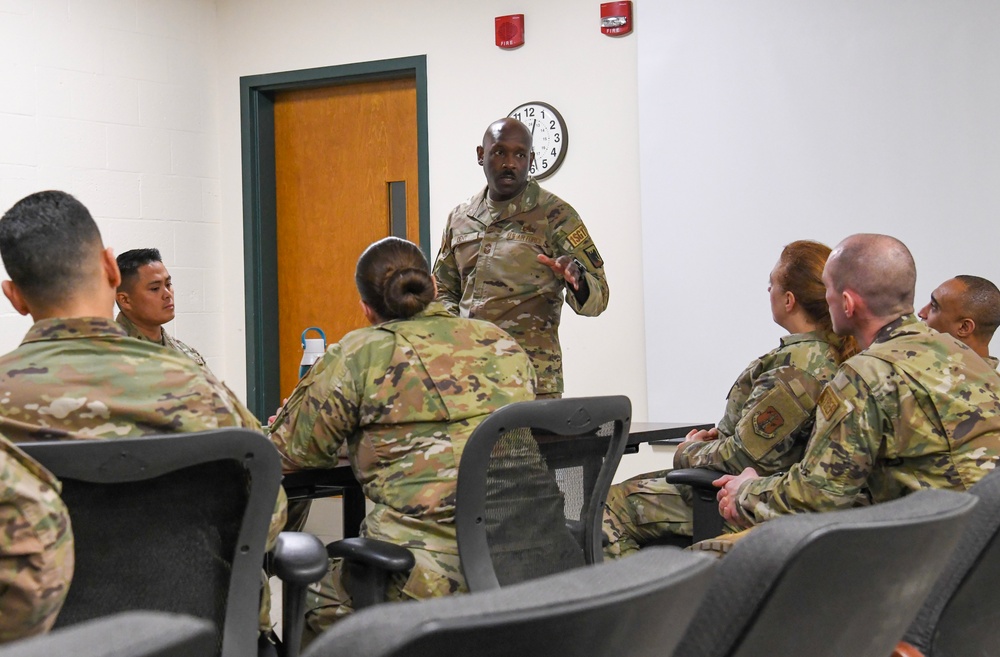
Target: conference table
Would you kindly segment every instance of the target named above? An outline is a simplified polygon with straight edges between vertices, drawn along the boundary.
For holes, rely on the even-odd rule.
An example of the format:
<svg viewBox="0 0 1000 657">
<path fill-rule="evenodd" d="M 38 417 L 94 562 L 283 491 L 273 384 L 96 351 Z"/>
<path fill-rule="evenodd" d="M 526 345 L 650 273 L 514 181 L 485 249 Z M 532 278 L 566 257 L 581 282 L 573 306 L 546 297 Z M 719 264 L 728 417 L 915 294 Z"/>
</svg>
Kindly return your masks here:
<svg viewBox="0 0 1000 657">
<path fill-rule="evenodd" d="M 361 524 L 366 514 L 364 494 L 346 458 L 342 458 L 339 465 L 335 468 L 302 470 L 288 473 L 284 475 L 282 484 L 290 502 L 341 495 L 343 499 L 343 525 L 344 537 L 358 536 Z M 714 423 L 659 422 L 637 422 L 631 424 L 625 454 L 636 453 L 643 442 L 658 445 L 678 445 L 691 430 L 712 428 Z"/>
</svg>

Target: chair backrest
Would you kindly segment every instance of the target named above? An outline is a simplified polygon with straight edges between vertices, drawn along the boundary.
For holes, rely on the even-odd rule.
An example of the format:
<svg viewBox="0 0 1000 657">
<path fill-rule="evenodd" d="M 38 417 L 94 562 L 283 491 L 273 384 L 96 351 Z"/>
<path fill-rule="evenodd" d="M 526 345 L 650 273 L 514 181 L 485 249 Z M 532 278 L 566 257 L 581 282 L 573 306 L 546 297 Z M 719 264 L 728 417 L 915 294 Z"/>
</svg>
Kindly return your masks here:
<svg viewBox="0 0 1000 657">
<path fill-rule="evenodd" d="M 948 564 L 903 639 L 930 657 L 954 655 L 984 655 L 994 653 L 1000 645 L 1000 606 L 992 604 L 1000 587 L 1000 472 L 994 471 L 970 489 L 970 493 L 978 498 L 978 502 L 969 519 Z"/>
<path fill-rule="evenodd" d="M 0 649 L 0 657 L 210 657 L 216 653 L 214 626 L 208 621 L 187 616 L 154 612 L 125 612 L 59 629 L 48 634 L 4 645 Z"/>
<path fill-rule="evenodd" d="M 621 396 L 528 401 L 512 404 L 495 411 L 474 430 L 462 452 L 457 483 L 456 528 L 462 568 L 470 591 L 485 590 L 540 577 L 602 560 L 600 524 L 608 491 L 627 441 L 631 410 L 629 398 Z"/>
<path fill-rule="evenodd" d="M 60 627 L 124 611 L 140 609 L 180 613 L 211 620 L 218 629 L 219 654 L 241 656 L 255 652 L 262 567 L 266 538 L 281 476 L 279 456 L 271 444 L 262 434 L 244 429 L 225 429 L 205 432 L 113 440 L 81 440 L 29 443 L 21 446 L 63 481 L 62 497 L 70 513 L 75 539 L 76 561 L 74 578 L 56 626 Z"/>
<path fill-rule="evenodd" d="M 888 503 L 844 511 L 800 514 L 771 520 L 751 531 L 721 561 L 713 577 L 712 589 L 702 602 L 675 655 L 686 657 L 737 657 L 808 654 L 812 657 L 884 657 L 890 654 L 944 566 L 976 501 L 972 495 L 928 489 Z"/>
<path fill-rule="evenodd" d="M 357 612 L 317 638 L 302 657 L 413 657 L 449 655 L 474 655 L 478 657 L 531 657 L 615 655 L 634 657 L 662 657 L 670 654 L 708 584 L 714 559 L 668 547 L 652 547 L 630 558 L 578 569 L 498 589 L 419 602 L 383 604 Z"/>
</svg>

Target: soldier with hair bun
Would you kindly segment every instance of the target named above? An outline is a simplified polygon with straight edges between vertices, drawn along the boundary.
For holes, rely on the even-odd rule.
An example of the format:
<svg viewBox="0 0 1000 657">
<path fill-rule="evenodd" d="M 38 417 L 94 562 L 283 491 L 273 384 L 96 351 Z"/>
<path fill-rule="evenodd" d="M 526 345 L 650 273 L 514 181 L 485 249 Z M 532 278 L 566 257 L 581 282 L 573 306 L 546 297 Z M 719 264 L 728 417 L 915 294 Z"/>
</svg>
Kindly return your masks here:
<svg viewBox="0 0 1000 657">
<path fill-rule="evenodd" d="M 337 467 L 339 449 L 345 442 L 353 470 L 374 508 L 365 520 L 361 535 L 408 547 L 417 561 L 410 574 L 392 576 L 387 595 L 392 600 L 423 599 L 466 590 L 459 563 L 454 520 L 456 487 L 460 456 L 470 434 L 490 413 L 507 404 L 534 399 L 534 371 L 526 354 L 512 337 L 489 322 L 454 317 L 436 300 L 436 283 L 418 246 L 391 236 L 369 246 L 359 259 L 355 278 L 364 314 L 372 326 L 351 332 L 330 347 L 305 375 L 271 424 L 271 438 L 291 468 Z M 351 610 L 350 599 L 341 582 L 341 562 L 333 559 L 329 573 L 309 596 L 306 633 L 318 633 Z"/>
</svg>

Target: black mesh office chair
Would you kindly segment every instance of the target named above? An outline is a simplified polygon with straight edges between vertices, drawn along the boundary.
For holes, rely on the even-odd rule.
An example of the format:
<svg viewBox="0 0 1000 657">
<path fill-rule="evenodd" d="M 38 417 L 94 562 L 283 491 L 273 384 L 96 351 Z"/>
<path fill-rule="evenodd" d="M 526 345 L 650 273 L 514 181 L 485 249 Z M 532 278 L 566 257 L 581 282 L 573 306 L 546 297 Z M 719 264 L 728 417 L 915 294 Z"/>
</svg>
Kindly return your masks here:
<svg viewBox="0 0 1000 657">
<path fill-rule="evenodd" d="M 217 653 L 215 628 L 209 621 L 188 616 L 155 612 L 125 612 L 61 628 L 50 633 L 0 646 L 0 657 L 210 657 Z"/>
<path fill-rule="evenodd" d="M 928 657 L 969 657 L 995 654 L 1000 648 L 1000 607 L 994 603 L 1000 584 L 1000 472 L 992 472 L 969 490 L 978 500 L 948 564 L 906 634 L 896 653 L 901 657 L 919 656 Z"/>
<path fill-rule="evenodd" d="M 602 561 L 601 524 L 607 494 L 627 441 L 631 415 L 630 399 L 622 396 L 531 401 L 512 404 L 496 411 L 475 429 L 463 452 L 457 487 L 456 526 L 463 573 L 471 592 L 503 586 Z"/>
<path fill-rule="evenodd" d="M 601 520 L 608 489 L 627 442 L 631 411 L 630 399 L 622 396 L 520 402 L 496 410 L 475 429 L 464 447 L 459 468 L 456 501 L 456 526 L 463 573 L 471 591 L 483 590 L 601 561 Z M 357 610 L 382 602 L 390 573 L 410 571 L 414 563 L 412 553 L 400 546 L 366 538 L 350 538 L 327 545 L 329 556 L 345 559 L 345 585 Z"/>
<path fill-rule="evenodd" d="M 720 562 L 714 572 L 712 585 L 674 654 L 678 657 L 759 657 L 763 655 L 809 655 L 813 657 L 885 657 L 890 654 L 942 570 L 977 500 L 969 494 L 928 489 L 888 503 L 843 511 L 794 515 L 769 521 L 746 534 Z"/>
<path fill-rule="evenodd" d="M 140 609 L 180 613 L 212 621 L 218 630 L 215 637 L 218 655 L 244 657 L 256 652 L 261 573 L 267 533 L 281 476 L 279 457 L 271 443 L 259 433 L 243 429 L 224 429 L 205 432 L 113 440 L 80 440 L 28 443 L 20 446 L 63 481 L 62 497 L 69 510 L 74 532 L 76 559 L 74 578 L 56 625 L 62 627 L 120 612 Z M 325 554 L 317 538 L 301 535 L 280 541 L 275 556 L 286 576 L 299 581 L 292 598 L 304 597 L 304 583 L 325 573 Z M 286 618 L 285 623 L 301 630 L 304 619 Z"/>
<path fill-rule="evenodd" d="M 627 655 L 631 657 L 662 657 L 670 654 L 707 585 L 714 561 L 703 556 L 665 547 L 653 547 L 627 559 L 577 569 L 498 589 L 420 602 L 377 606 L 357 613 L 333 626 L 310 645 L 303 657 L 437 657 L 441 655 L 465 655 L 479 657 L 588 657 L 604 655 Z"/>
</svg>

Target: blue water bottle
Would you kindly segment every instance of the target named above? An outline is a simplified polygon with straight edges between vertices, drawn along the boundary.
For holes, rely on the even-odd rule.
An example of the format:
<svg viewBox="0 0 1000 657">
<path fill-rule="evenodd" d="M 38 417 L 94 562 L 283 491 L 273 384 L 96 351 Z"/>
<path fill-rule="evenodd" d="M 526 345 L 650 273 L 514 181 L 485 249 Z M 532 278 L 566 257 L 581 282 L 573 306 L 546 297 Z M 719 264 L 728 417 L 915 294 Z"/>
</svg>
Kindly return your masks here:
<svg viewBox="0 0 1000 657">
<path fill-rule="evenodd" d="M 326 348 L 326 341 L 324 332 L 319 327 L 309 327 L 303 331 L 301 338 L 303 350 L 303 355 L 300 362 L 299 375 L 300 378 L 304 376 L 315 362 L 322 356 Z M 320 338 L 307 338 L 306 336 L 310 331 L 314 331 L 319 334 Z"/>
</svg>

